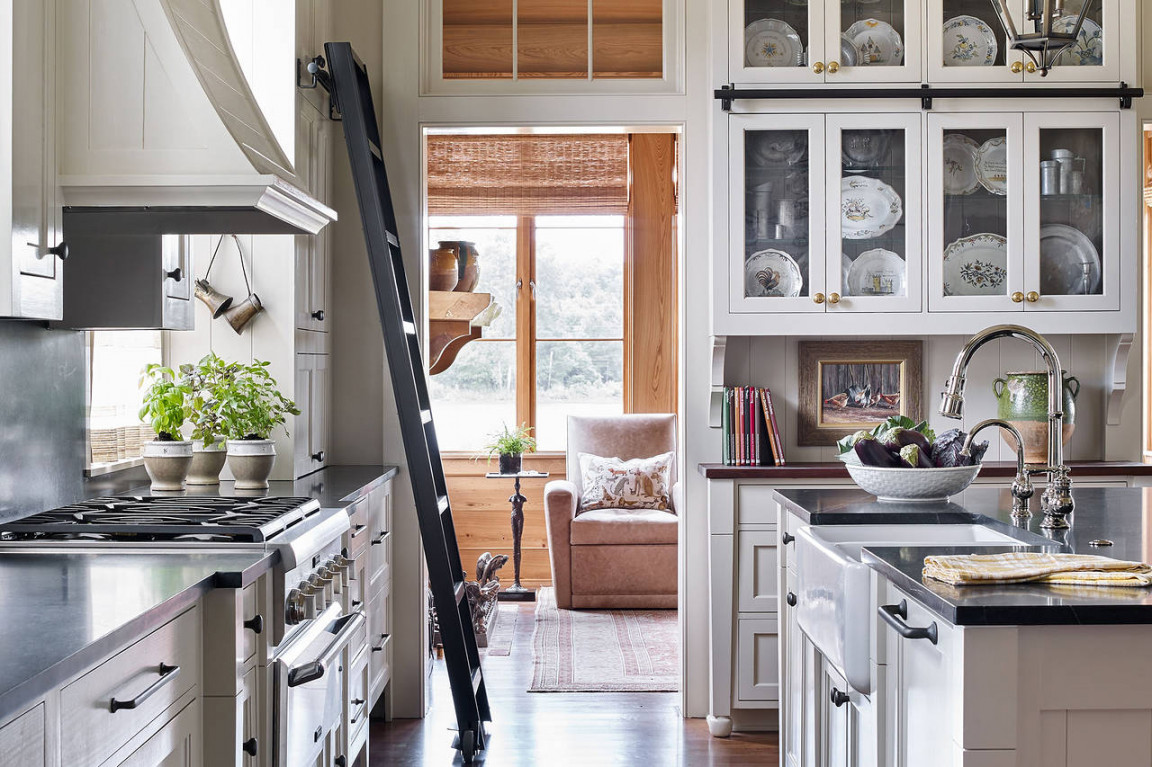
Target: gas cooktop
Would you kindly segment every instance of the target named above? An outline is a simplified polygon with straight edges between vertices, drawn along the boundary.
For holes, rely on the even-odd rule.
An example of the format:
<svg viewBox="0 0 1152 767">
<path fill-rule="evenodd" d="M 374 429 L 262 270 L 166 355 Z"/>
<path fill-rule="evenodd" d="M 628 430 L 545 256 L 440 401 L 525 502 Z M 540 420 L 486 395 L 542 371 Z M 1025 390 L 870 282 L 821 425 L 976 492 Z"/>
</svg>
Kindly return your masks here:
<svg viewBox="0 0 1152 767">
<path fill-rule="evenodd" d="M 98 541 L 149 542 L 153 541 L 222 542 L 266 542 L 320 512 L 319 503 L 313 499 L 297 497 L 224 498 L 203 496 L 191 497 L 101 497 L 54 509 L 0 525 L 0 541 Z"/>
</svg>

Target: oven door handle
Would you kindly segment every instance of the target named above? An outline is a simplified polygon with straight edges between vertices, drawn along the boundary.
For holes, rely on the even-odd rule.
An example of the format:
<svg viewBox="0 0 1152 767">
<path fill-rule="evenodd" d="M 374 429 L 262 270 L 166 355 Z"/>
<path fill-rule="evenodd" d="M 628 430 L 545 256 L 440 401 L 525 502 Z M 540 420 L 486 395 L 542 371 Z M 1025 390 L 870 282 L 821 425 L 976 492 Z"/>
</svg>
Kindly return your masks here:
<svg viewBox="0 0 1152 767">
<path fill-rule="evenodd" d="M 334 658 L 350 642 L 351 636 L 366 622 L 363 614 L 357 612 L 342 617 L 333 622 L 328 631 L 335 634 L 334 638 L 316 660 L 292 667 L 287 671 L 287 684 L 289 688 L 298 686 L 314 681 L 323 677 Z"/>
</svg>

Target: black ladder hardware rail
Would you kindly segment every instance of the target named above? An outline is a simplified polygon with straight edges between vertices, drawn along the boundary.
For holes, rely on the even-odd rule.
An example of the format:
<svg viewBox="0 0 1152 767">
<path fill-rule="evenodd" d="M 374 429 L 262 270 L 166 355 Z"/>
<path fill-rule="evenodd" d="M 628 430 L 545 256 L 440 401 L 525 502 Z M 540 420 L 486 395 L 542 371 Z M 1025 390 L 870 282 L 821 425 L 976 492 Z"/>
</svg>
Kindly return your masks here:
<svg viewBox="0 0 1152 767">
<path fill-rule="evenodd" d="M 378 305 L 392 383 L 434 602 L 436 609 L 458 726 L 455 745 L 466 764 L 471 762 L 476 751 L 486 748 L 485 722 L 492 720 L 476 641 L 446 483 L 431 412 L 424 369 L 398 237 L 397 228 L 366 69 L 347 42 L 325 44 L 326 62 L 316 61 L 318 71 L 327 63 L 327 73 L 317 72 L 316 82 L 325 87 L 341 116 Z"/>
</svg>

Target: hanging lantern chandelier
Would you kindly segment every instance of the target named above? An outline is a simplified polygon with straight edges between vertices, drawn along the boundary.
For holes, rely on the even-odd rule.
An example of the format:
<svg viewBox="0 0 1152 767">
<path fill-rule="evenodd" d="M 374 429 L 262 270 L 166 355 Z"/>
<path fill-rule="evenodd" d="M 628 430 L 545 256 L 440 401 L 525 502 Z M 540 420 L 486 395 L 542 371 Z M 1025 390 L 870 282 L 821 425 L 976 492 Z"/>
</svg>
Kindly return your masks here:
<svg viewBox="0 0 1152 767">
<path fill-rule="evenodd" d="M 1009 48 L 1023 50 L 1045 77 L 1060 55 L 1076 43 L 1088 13 L 1095 0 L 1084 0 L 1079 15 L 1066 17 L 1064 10 L 1066 0 L 1025 0 L 1026 9 L 1025 20 L 1033 23 L 1035 31 L 1031 33 L 1019 33 L 1008 7 L 1008 0 L 990 0 L 1006 33 Z M 1070 27 L 1068 22 L 1074 19 L 1074 23 Z"/>
</svg>

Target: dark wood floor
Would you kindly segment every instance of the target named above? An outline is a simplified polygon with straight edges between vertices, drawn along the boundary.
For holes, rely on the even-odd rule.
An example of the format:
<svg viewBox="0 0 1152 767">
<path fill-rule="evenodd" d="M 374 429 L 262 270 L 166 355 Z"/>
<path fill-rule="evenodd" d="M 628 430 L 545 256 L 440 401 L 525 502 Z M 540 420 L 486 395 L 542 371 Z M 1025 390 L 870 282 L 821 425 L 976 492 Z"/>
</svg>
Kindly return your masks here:
<svg viewBox="0 0 1152 767">
<path fill-rule="evenodd" d="M 486 656 L 484 666 L 493 713 L 487 750 L 474 763 L 510 767 L 545 765 L 632 765 L 648 767 L 774 765 L 778 763 L 776 734 L 737 734 L 728 739 L 712 739 L 703 720 L 682 718 L 676 693 L 589 693 L 553 694 L 528 693 L 532 667 L 533 604 L 506 604 L 502 608 L 519 610 L 509 656 Z M 459 756 L 451 746 L 454 714 L 443 662 L 439 660 L 433 672 L 430 713 L 424 720 L 396 720 L 390 723 L 371 722 L 370 767 L 461 764 Z"/>
</svg>

